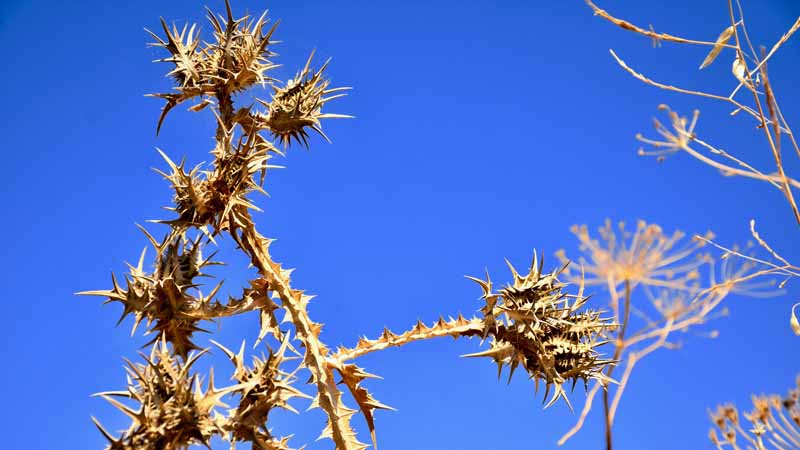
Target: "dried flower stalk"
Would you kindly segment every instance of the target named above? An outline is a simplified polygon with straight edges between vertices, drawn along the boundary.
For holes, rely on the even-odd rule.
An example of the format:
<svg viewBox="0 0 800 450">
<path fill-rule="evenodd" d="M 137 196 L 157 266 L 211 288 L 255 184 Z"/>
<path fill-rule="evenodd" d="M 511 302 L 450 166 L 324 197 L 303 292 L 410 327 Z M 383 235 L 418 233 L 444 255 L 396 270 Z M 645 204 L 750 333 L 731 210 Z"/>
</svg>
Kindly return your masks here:
<svg viewBox="0 0 800 450">
<path fill-rule="evenodd" d="M 622 374 L 616 384 L 594 384 L 576 423 L 558 442 L 563 444 L 580 430 L 593 405 L 594 398 L 602 388 L 606 449 L 613 448 L 613 425 L 621 400 L 635 367 L 647 356 L 661 348 L 676 348 L 680 343 L 672 338 L 676 332 L 694 331 L 714 318 L 727 314 L 719 306 L 729 294 L 760 295 L 775 294 L 773 283 L 758 281 L 764 274 L 759 272 L 759 265 L 742 252 L 742 258 L 723 257 L 719 263 L 702 250 L 713 236 L 710 232 L 687 240 L 681 231 L 667 234 L 657 225 L 638 221 L 634 230 L 629 230 L 623 222 L 616 227 L 609 220 L 599 230 L 599 237 L 593 237 L 586 226 L 575 226 L 571 229 L 580 242 L 580 250 L 585 254 L 579 258 L 580 272 L 574 266 L 564 274 L 567 280 L 584 279 L 587 286 L 604 290 L 608 295 L 608 305 L 614 321 L 620 324 L 618 328 L 605 331 L 605 337 L 614 348 L 612 359 L 618 363 L 604 368 L 605 376 L 611 378 L 616 368 L 621 368 Z M 556 255 L 564 261 L 568 260 L 563 250 Z M 704 332 L 708 337 L 716 337 L 716 331 Z"/>
</svg>

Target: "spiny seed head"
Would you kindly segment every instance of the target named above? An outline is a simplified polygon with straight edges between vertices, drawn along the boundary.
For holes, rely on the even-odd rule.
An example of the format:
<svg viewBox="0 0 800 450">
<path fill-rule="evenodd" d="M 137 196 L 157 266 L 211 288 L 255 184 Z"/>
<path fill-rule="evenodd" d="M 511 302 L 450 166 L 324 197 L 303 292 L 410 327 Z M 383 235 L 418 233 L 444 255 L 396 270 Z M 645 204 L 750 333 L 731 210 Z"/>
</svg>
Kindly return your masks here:
<svg viewBox="0 0 800 450">
<path fill-rule="evenodd" d="M 535 254 L 528 273 L 521 276 L 509 262 L 514 281 L 498 291 L 493 291 L 490 279 L 483 280 L 475 279 L 483 288 L 485 305 L 483 309 L 484 337 L 491 337 L 490 349 L 470 356 L 484 356 L 492 358 L 498 365 L 500 371 L 505 365 L 510 367 L 509 379 L 518 366 L 522 366 L 534 380 L 545 380 L 548 392 L 554 386 L 554 394 L 548 406 L 563 397 L 569 404 L 563 384 L 568 380 L 576 381 L 581 378 L 585 383 L 592 379 L 607 381 L 601 370 L 609 361 L 601 360 L 596 349 L 603 343 L 600 339 L 605 331 L 611 330 L 615 326 L 598 312 L 589 310 L 581 310 L 588 298 L 577 295 L 570 295 L 563 291 L 567 287 L 556 278 L 563 268 L 544 274 Z"/>
<path fill-rule="evenodd" d="M 123 304 L 123 312 L 119 322 L 129 315 L 133 315 L 135 319 L 133 330 L 144 320 L 150 329 L 146 332 L 156 334 L 148 345 L 163 337 L 171 343 L 177 354 L 186 357 L 189 351 L 199 348 L 191 341 L 192 334 L 197 331 L 204 331 L 196 325 L 203 315 L 196 313 L 208 303 L 208 299 L 195 291 L 195 278 L 203 275 L 202 268 L 219 263 L 211 260 L 213 255 L 203 260 L 200 238 L 189 240 L 184 233 L 168 233 L 161 242 L 157 241 L 143 229 L 156 251 L 155 269 L 151 272 L 145 271 L 144 266 L 145 251 L 143 251 L 137 266 L 129 266 L 129 271 L 125 276 L 126 285 L 123 289 L 112 274 L 112 289 L 100 291 L 87 291 L 80 294 L 108 297 L 107 302 L 119 302 Z"/>
<path fill-rule="evenodd" d="M 230 94 L 245 90 L 256 84 L 262 84 L 271 80 L 265 73 L 278 66 L 268 59 L 275 54 L 268 48 L 274 43 L 270 39 L 277 25 L 267 28 L 268 19 L 265 12 L 259 19 L 254 21 L 248 16 L 234 19 L 230 6 L 227 2 L 227 16 L 218 16 L 209 10 L 208 18 L 213 30 L 213 40 L 201 44 L 199 29 L 196 33 L 196 24 L 187 29 L 186 25 L 180 30 L 174 25 L 170 28 L 165 21 L 161 20 L 164 38 L 153 32 L 149 32 L 156 41 L 151 45 L 164 48 L 170 55 L 157 61 L 174 64 L 174 68 L 168 73 L 176 82 L 175 93 L 153 94 L 167 101 L 159 121 L 159 130 L 165 117 L 170 110 L 179 104 L 190 99 L 207 96 L 212 97 L 224 92 Z"/>
<path fill-rule="evenodd" d="M 286 445 L 288 438 L 283 440 L 275 439 L 271 434 L 267 426 L 268 416 L 273 409 L 280 408 L 295 412 L 298 412 L 287 402 L 294 397 L 309 397 L 291 385 L 296 379 L 295 374 L 282 371 L 280 366 L 289 359 L 285 355 L 289 341 L 287 334 L 278 352 L 274 352 L 270 349 L 269 356 L 260 358 L 253 357 L 253 367 L 247 367 L 244 362 L 244 342 L 237 355 L 220 344 L 214 342 L 228 357 L 235 367 L 233 379 L 238 383 L 230 388 L 231 393 L 240 397 L 239 406 L 230 410 L 224 426 L 227 432 L 231 433 L 230 439 L 232 443 L 239 442 L 251 442 L 255 448 L 289 448 L 287 447 L 270 447 L 266 445 Z"/>
<path fill-rule="evenodd" d="M 151 354 L 143 364 L 127 363 L 129 385 L 126 391 L 98 393 L 132 419 L 131 427 L 119 437 L 115 438 L 96 423 L 109 442 L 108 450 L 183 450 L 194 444 L 209 445 L 210 438 L 221 431 L 212 413 L 215 407 L 225 405 L 220 401 L 227 391 L 214 388 L 212 376 L 204 393 L 201 389 L 196 376 L 189 376 L 190 368 L 200 355 L 195 355 L 182 363 L 173 356 L 164 340 L 158 345 L 154 345 Z M 136 409 L 117 400 L 120 396 L 137 403 Z"/>
<path fill-rule="evenodd" d="M 269 114 L 265 119 L 273 136 L 279 140 L 284 146 L 288 146 L 294 141 L 308 147 L 308 128 L 323 136 L 327 141 L 327 137 L 322 131 L 319 119 L 349 117 L 335 114 L 322 114 L 322 107 L 326 103 L 345 94 L 328 95 L 349 89 L 345 88 L 328 89 L 330 81 L 323 76 L 329 62 L 325 62 L 317 71 L 312 70 L 310 65 L 313 57 L 312 53 L 303 69 L 297 73 L 295 77 L 281 87 L 273 86 L 274 91 L 271 103 L 263 105 L 268 106 Z"/>
<path fill-rule="evenodd" d="M 167 100 L 157 126 L 159 131 L 166 116 L 175 106 L 191 99 L 200 98 L 199 104 L 189 109 L 199 111 L 216 101 L 221 109 L 230 108 L 228 104 L 230 95 L 247 90 L 256 85 L 272 85 L 274 91 L 271 102 L 256 99 L 266 107 L 266 113 L 253 112 L 253 117 L 261 123 L 261 128 L 267 129 L 287 147 L 293 140 L 307 146 L 308 128 L 313 130 L 325 137 L 321 130 L 320 119 L 346 116 L 321 113 L 323 104 L 344 94 L 329 95 L 349 88 L 329 89 L 330 81 L 322 75 L 328 62 L 315 72 L 310 66 L 313 53 L 302 70 L 280 87 L 267 73 L 278 66 L 269 59 L 275 55 L 269 48 L 276 42 L 270 40 L 278 23 L 269 28 L 265 12 L 257 21 L 247 16 L 235 19 L 228 3 L 225 17 L 209 11 L 208 18 L 213 30 L 213 40 L 202 45 L 194 25 L 187 30 L 187 25 L 180 32 L 174 24 L 171 29 L 162 18 L 163 38 L 150 31 L 155 40 L 152 45 L 166 49 L 170 56 L 157 61 L 171 63 L 175 67 L 168 73 L 176 82 L 175 92 L 155 94 L 153 96 Z"/>
</svg>

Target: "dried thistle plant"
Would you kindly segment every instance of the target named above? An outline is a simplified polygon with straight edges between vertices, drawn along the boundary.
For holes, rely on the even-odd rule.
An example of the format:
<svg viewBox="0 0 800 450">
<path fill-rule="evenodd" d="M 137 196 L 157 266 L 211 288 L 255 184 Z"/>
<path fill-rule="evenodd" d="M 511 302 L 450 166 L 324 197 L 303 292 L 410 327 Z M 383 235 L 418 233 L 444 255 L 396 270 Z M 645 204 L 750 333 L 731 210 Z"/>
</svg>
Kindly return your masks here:
<svg viewBox="0 0 800 450">
<path fill-rule="evenodd" d="M 312 131 L 326 139 L 321 127 L 322 119 L 350 117 L 322 111 L 327 103 L 343 95 L 344 88 L 331 88 L 325 72 L 328 62 L 313 70 L 311 56 L 297 75 L 283 84 L 271 77 L 275 25 L 270 26 L 265 14 L 255 20 L 249 16 L 235 18 L 227 0 L 224 16 L 207 11 L 212 33 L 210 41 L 202 41 L 196 26 L 171 27 L 162 19 L 163 37 L 151 32 L 155 46 L 164 48 L 175 90 L 153 95 L 165 101 L 157 126 L 158 133 L 168 113 L 184 102 L 193 101 L 190 111 L 212 110 L 217 120 L 212 164 L 187 168 L 185 161 L 176 163 L 160 150 L 168 169 L 159 172 L 173 189 L 172 219 L 156 221 L 168 229 L 161 240 L 140 226 L 155 254 L 151 270 L 146 268 L 144 250 L 136 266 L 130 265 L 122 285 L 113 274 L 111 289 L 82 292 L 123 304 L 122 320 L 133 315 L 133 332 L 144 322 L 152 352 L 139 364 L 128 362 L 128 390 L 99 394 L 131 418 L 131 426 L 117 437 L 95 422 L 114 450 L 152 449 L 180 450 L 196 444 L 208 446 L 213 435 L 229 441 L 232 449 L 244 442 L 259 450 L 289 449 L 289 438 L 269 428 L 269 413 L 276 409 L 296 410 L 289 402 L 306 398 L 328 416 L 320 437 L 330 438 L 339 450 L 364 449 L 350 422 L 357 410 L 365 419 L 375 446 L 374 410 L 390 408 L 376 400 L 361 383 L 374 376 L 352 362 L 360 356 L 415 341 L 441 337 L 478 337 L 489 342 L 488 350 L 471 355 L 491 358 L 500 368 L 509 367 L 509 378 L 519 366 L 532 378 L 546 384 L 545 403 L 567 398 L 565 384 L 581 381 L 606 385 L 609 363 L 597 351 L 617 324 L 587 308 L 581 279 L 576 294 L 557 278 L 568 266 L 546 273 L 537 258 L 524 276 L 512 268 L 513 283 L 495 292 L 489 279 L 475 279 L 483 290 L 484 307 L 472 318 L 441 318 L 430 326 L 420 322 L 400 335 L 386 330 L 376 340 L 362 338 L 354 348 L 332 351 L 320 338 L 322 324 L 312 320 L 308 311 L 309 295 L 291 285 L 291 271 L 272 259 L 269 248 L 272 241 L 258 232 L 250 212 L 257 209 L 250 194 L 262 191 L 266 172 L 274 167 L 269 160 L 294 144 L 308 146 Z M 207 352 L 197 341 L 203 323 L 252 312 L 260 315 L 260 330 L 255 342 L 267 347 L 267 352 L 247 366 L 244 343 L 237 354 L 214 342 L 235 366 L 231 384 L 217 389 L 210 371 L 205 391 L 193 364 Z M 239 295 L 220 301 L 221 282 L 208 289 L 199 281 L 209 267 L 218 264 L 206 249 L 229 237 L 258 272 Z M 235 107 L 236 96 L 258 86 L 272 88 L 271 98 L 246 107 Z M 300 370 L 309 372 L 309 394 L 297 381 Z M 347 408 L 341 384 L 359 409 Z M 276 318 L 283 311 L 287 326 Z"/>
<path fill-rule="evenodd" d="M 720 305 L 729 294 L 768 295 L 776 293 L 774 284 L 761 278 L 756 263 L 749 260 L 724 257 L 718 262 L 703 250 L 713 236 L 710 232 L 689 238 L 682 232 L 666 233 L 657 225 L 639 221 L 631 231 L 621 222 L 616 226 L 608 219 L 599 229 L 597 237 L 593 236 L 585 225 L 573 226 L 572 231 L 579 240 L 582 256 L 578 258 L 579 265 L 571 265 L 565 272 L 566 280 L 585 280 L 586 286 L 595 287 L 608 294 L 608 307 L 618 328 L 605 330 L 603 334 L 613 348 L 612 360 L 617 363 L 604 368 L 605 376 L 611 379 L 617 366 L 623 371 L 617 383 L 595 384 L 591 389 L 576 424 L 559 440 L 561 445 L 579 431 L 592 408 L 595 396 L 602 390 L 606 449 L 613 447 L 613 425 L 622 397 L 636 365 L 660 348 L 675 348 L 681 344 L 674 337 L 674 333 L 692 331 L 710 337 L 716 337 L 716 331 L 697 331 L 708 322 L 727 313 Z M 568 260 L 563 249 L 556 254 L 563 262 Z"/>
<path fill-rule="evenodd" d="M 734 406 L 730 404 L 718 406 L 715 411 L 709 413 L 714 427 L 709 432 L 709 439 L 719 449 L 723 448 L 765 450 L 770 449 L 781 450 L 800 449 L 800 376 L 796 382 L 796 388 L 790 390 L 786 396 L 774 395 L 752 395 L 753 410 L 742 413 Z M 745 418 L 749 424 L 742 423 L 741 417 Z"/>
<path fill-rule="evenodd" d="M 660 161 L 678 152 L 684 152 L 702 163 L 717 169 L 722 175 L 744 177 L 765 182 L 773 186 L 783 194 L 794 216 L 795 221 L 800 225 L 800 212 L 795 195 L 800 186 L 800 181 L 788 174 L 784 158 L 785 142 L 792 148 L 791 152 L 800 160 L 800 148 L 789 123 L 779 107 L 778 97 L 768 72 L 768 63 L 800 28 L 800 16 L 768 50 L 763 45 L 757 51 L 751 40 L 743 10 L 738 0 L 728 0 L 726 13 L 731 24 L 720 32 L 715 40 L 695 40 L 643 28 L 603 10 L 590 0 L 585 1 L 597 16 L 619 27 L 654 40 L 654 43 L 668 42 L 710 48 L 699 67 L 702 71 L 724 55 L 731 59 L 732 87 L 729 94 L 709 92 L 679 87 L 653 80 L 625 63 L 613 49 L 609 51 L 621 68 L 645 84 L 676 93 L 715 100 L 732 107 L 731 115 L 742 113 L 753 120 L 756 127 L 763 134 L 769 154 L 774 164 L 774 169 L 761 169 L 734 154 L 698 137 L 696 130 L 700 110 L 695 110 L 690 119 L 682 116 L 665 105 L 660 105 L 658 109 L 665 112 L 669 120 L 667 125 L 655 118 L 655 129 L 662 139 L 645 138 L 640 133 L 636 138 L 653 149 L 639 149 L 640 155 L 657 157 Z M 796 276 L 800 270 L 778 254 L 759 236 L 751 221 L 751 235 L 768 254 L 768 258 L 760 260 L 748 259 L 761 265 L 762 273 L 770 275 L 781 273 L 790 277 Z M 736 250 L 719 246 L 726 255 L 740 256 Z M 789 322 L 793 324 L 796 319 L 794 309 Z M 792 327 L 799 336 L 800 328 Z"/>
</svg>

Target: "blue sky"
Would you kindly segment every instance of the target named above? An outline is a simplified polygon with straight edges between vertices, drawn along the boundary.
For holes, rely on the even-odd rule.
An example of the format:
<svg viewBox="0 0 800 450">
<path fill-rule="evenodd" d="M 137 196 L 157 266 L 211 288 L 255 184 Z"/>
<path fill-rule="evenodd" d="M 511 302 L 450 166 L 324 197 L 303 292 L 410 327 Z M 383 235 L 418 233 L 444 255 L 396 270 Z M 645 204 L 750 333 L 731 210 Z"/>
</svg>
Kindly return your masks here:
<svg viewBox="0 0 800 450">
<path fill-rule="evenodd" d="M 790 260 L 800 261 L 799 231 L 781 195 L 767 184 L 723 177 L 681 154 L 660 163 L 636 156 L 636 132 L 649 132 L 659 102 L 685 113 L 700 107 L 700 135 L 751 161 L 769 164 L 763 137 L 742 115 L 730 117 L 726 107 L 645 87 L 616 67 L 607 51 L 613 47 L 623 59 L 653 77 L 680 85 L 727 91 L 735 84 L 728 72 L 730 54 L 703 72 L 696 71 L 705 50 L 665 44 L 660 49 L 593 16 L 582 2 L 260 1 L 236 1 L 236 11 L 270 9 L 272 18 L 280 18 L 277 78 L 288 79 L 315 47 L 320 57 L 333 57 L 330 74 L 336 84 L 355 88 L 328 110 L 357 117 L 323 124 L 334 144 L 315 139 L 311 151 L 293 149 L 282 163 L 289 168 L 268 175 L 269 198 L 256 198 L 265 212 L 255 217 L 263 234 L 275 238 L 275 258 L 295 268 L 294 283 L 318 296 L 309 309 L 313 318 L 326 323 L 322 338 L 331 345 L 353 344 L 359 335 L 375 335 L 385 326 L 401 331 L 419 319 L 434 320 L 440 314 L 471 313 L 479 307 L 479 289 L 462 275 L 480 275 L 486 266 L 497 281 L 508 281 L 503 258 L 524 266 L 535 247 L 550 259 L 559 247 L 578 253 L 570 224 L 601 225 L 606 218 L 631 222 L 639 218 L 692 233 L 712 229 L 723 244 L 747 241 L 749 219 L 756 218 L 762 233 Z M 109 271 L 124 272 L 124 261 L 135 261 L 146 241 L 133 224 L 168 216 L 169 189 L 150 168 L 163 166 L 155 147 L 194 163 L 208 160 L 214 124 L 210 114 L 172 113 L 158 138 L 154 128 L 161 104 L 143 94 L 169 89 L 165 66 L 149 63 L 160 56 L 142 28 L 157 29 L 159 15 L 171 22 L 202 21 L 203 3 L 195 1 L 71 2 L 6 0 L 0 6 L 0 78 L 5 88 L 0 108 L 4 153 L 0 190 L 6 205 L 1 227 L 7 241 L 0 268 L 6 335 L 0 349 L 3 440 L 8 448 L 51 449 L 101 448 L 105 443 L 89 419 L 95 414 L 114 431 L 126 427 L 125 419 L 91 393 L 124 387 L 123 357 L 134 358 L 145 337 L 130 338 L 130 322 L 114 328 L 121 308 L 72 293 L 109 287 Z M 800 292 L 796 282 L 784 296 L 771 299 L 729 298 L 730 316 L 713 324 L 721 336 L 714 341 L 687 334 L 682 349 L 658 353 L 640 366 L 623 401 L 615 428 L 617 449 L 709 448 L 707 408 L 731 399 L 744 407 L 751 392 L 784 392 L 798 372 L 797 344 L 788 327 L 788 311 Z M 544 411 L 531 383 L 520 376 L 508 386 L 496 380 L 494 364 L 457 356 L 477 350 L 477 342 L 444 340 L 417 344 L 364 358 L 361 365 L 385 378 L 368 382 L 376 397 L 399 411 L 376 413 L 380 449 L 551 448 L 576 419 L 563 404 Z M 727 25 L 725 1 L 604 1 L 600 5 L 630 20 L 675 34 L 711 40 Z M 752 39 L 769 47 L 800 14 L 800 2 L 744 1 Z M 794 39 L 769 66 L 786 118 L 797 117 L 799 46 Z M 298 417 L 276 415 L 276 431 L 295 434 L 294 444 L 330 449 L 330 441 L 313 443 L 324 422 L 318 411 Z M 230 347 L 257 335 L 257 317 L 244 317 L 211 327 Z M 595 413 L 567 450 L 602 447 L 600 415 Z M 229 287 L 243 283 L 247 275 L 242 258 L 229 259 Z M 205 2 L 218 11 L 222 1 Z"/>
</svg>

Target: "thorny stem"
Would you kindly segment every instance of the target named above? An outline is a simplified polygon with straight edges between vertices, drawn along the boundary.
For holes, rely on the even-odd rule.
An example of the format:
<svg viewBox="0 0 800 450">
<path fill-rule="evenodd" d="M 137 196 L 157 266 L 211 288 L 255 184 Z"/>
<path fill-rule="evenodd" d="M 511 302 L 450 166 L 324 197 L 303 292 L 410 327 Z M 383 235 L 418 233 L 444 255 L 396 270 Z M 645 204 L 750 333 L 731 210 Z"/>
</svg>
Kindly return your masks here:
<svg viewBox="0 0 800 450">
<path fill-rule="evenodd" d="M 268 283 L 271 289 L 279 295 L 282 306 L 290 316 L 298 337 L 305 348 L 305 363 L 313 375 L 319 395 L 319 405 L 328 414 L 332 436 L 337 445 L 342 445 L 341 450 L 349 450 L 351 444 L 349 421 L 339 399 L 341 395 L 324 360 L 325 349 L 318 337 L 318 331 L 313 328 L 314 324 L 306 310 L 302 292 L 291 288 L 289 280 L 281 272 L 280 266 L 273 261 L 266 250 L 267 239 L 260 235 L 249 219 L 238 237 L 236 227 L 229 230 L 233 239 L 240 244 L 250 257 L 252 263 Z M 233 126 L 234 107 L 232 97 L 225 86 L 221 86 L 215 94 L 218 102 L 219 120 L 216 133 L 216 140 L 221 144 Z"/>
<path fill-rule="evenodd" d="M 350 360 L 355 359 L 370 353 L 383 350 L 392 347 L 398 347 L 413 342 L 439 337 L 451 336 L 455 338 L 466 336 L 473 336 L 481 334 L 484 328 L 482 323 L 479 319 L 446 321 L 441 319 L 432 327 L 426 327 L 420 322 L 412 329 L 402 334 L 397 335 L 385 329 L 381 337 L 373 341 L 362 339 L 356 347 L 349 349 L 341 349 L 329 358 L 329 364 L 340 365 Z"/>
<path fill-rule="evenodd" d="M 341 407 L 340 399 L 341 395 L 325 362 L 323 347 L 317 335 L 318 330 L 311 328 L 314 324 L 309 317 L 303 302 L 303 292 L 291 288 L 289 280 L 281 274 L 281 267 L 271 259 L 266 250 L 265 245 L 268 240 L 259 234 L 251 222 L 247 228 L 242 229 L 241 243 L 249 255 L 253 264 L 275 292 L 279 295 L 283 307 L 289 314 L 296 329 L 297 336 L 302 342 L 306 350 L 304 362 L 312 373 L 319 393 L 318 399 L 320 407 L 328 414 L 334 441 L 343 446 L 336 450 L 348 450 L 351 443 L 348 419 Z M 234 234 L 234 240 L 239 238 Z"/>
</svg>

